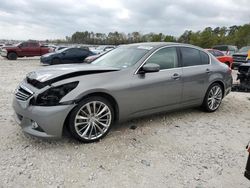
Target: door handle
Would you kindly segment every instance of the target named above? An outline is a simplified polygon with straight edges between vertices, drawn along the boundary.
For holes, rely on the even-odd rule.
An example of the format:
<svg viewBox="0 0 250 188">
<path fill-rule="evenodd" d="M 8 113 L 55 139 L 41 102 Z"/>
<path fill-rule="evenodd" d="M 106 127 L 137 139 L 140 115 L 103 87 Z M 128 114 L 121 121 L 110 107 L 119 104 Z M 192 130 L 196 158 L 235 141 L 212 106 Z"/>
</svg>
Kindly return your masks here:
<svg viewBox="0 0 250 188">
<path fill-rule="evenodd" d="M 211 71 L 208 67 L 206 70 L 206 73 L 210 73 Z"/>
<path fill-rule="evenodd" d="M 181 76 L 179 74 L 175 73 L 174 73 L 171 78 L 175 80 L 178 80 Z"/>
</svg>

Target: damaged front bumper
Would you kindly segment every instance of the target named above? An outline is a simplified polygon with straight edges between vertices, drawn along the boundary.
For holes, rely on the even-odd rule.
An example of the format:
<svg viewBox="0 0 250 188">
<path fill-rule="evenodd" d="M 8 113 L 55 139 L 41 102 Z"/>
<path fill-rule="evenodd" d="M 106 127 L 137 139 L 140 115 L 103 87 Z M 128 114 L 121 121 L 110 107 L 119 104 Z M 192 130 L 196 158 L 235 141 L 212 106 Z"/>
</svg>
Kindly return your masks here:
<svg viewBox="0 0 250 188">
<path fill-rule="evenodd" d="M 15 119 L 17 123 L 21 126 L 24 132 L 30 135 L 43 138 L 52 138 L 61 137 L 63 132 L 63 129 L 66 118 L 70 111 L 74 108 L 75 104 L 68 105 L 48 106 L 36 106 L 28 105 L 29 101 L 22 101 L 18 100 L 14 95 L 12 107 L 13 106 L 15 113 Z"/>
</svg>

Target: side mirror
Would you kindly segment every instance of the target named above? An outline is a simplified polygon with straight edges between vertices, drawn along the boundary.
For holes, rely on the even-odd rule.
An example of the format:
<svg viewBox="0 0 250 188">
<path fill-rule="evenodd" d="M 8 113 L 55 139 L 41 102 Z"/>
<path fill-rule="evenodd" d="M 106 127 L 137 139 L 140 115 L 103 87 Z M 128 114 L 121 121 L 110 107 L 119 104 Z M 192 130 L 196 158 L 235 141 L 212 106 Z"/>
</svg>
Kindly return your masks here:
<svg viewBox="0 0 250 188">
<path fill-rule="evenodd" d="M 143 65 L 142 69 L 141 67 L 141 72 L 144 73 L 159 72 L 160 70 L 160 66 L 158 64 L 151 63 Z"/>
<path fill-rule="evenodd" d="M 65 53 L 67 52 L 62 52 L 63 55 L 67 54 Z"/>
</svg>

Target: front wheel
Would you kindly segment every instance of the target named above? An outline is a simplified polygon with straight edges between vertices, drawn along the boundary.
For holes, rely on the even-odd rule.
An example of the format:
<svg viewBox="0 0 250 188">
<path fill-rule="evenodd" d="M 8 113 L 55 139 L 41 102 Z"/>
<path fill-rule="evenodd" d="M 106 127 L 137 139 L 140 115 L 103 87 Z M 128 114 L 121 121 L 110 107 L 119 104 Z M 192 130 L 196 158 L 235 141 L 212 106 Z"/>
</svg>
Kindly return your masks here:
<svg viewBox="0 0 250 188">
<path fill-rule="evenodd" d="M 14 52 L 10 52 L 9 54 L 8 52 L 7 58 L 10 60 L 16 60 L 17 58 L 17 54 Z"/>
<path fill-rule="evenodd" d="M 109 101 L 102 97 L 89 97 L 91 98 L 87 98 L 80 102 L 78 106 L 71 112 L 69 120 L 69 129 L 73 137 L 81 141 L 86 143 L 93 142 L 97 141 L 107 135 L 114 121 L 114 111 L 112 106 Z"/>
<path fill-rule="evenodd" d="M 222 101 L 223 95 L 222 86 L 220 84 L 216 83 L 213 83 L 208 89 L 203 102 L 202 107 L 203 107 L 205 111 L 209 112 L 213 112 L 217 110 L 219 107 Z"/>
</svg>

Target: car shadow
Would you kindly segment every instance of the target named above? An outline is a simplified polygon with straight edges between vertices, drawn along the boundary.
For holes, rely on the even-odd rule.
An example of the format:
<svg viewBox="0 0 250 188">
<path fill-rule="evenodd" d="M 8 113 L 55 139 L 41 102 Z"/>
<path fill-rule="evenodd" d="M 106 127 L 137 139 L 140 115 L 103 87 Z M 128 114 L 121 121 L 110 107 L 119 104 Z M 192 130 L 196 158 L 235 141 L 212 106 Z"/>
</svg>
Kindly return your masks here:
<svg viewBox="0 0 250 188">
<path fill-rule="evenodd" d="M 127 131 L 132 131 L 136 129 L 140 129 L 144 127 L 151 126 L 152 123 L 162 124 L 164 120 L 170 120 L 166 126 L 172 126 L 172 121 L 173 123 L 175 119 L 180 119 L 188 115 L 194 115 L 198 113 L 202 113 L 206 114 L 207 113 L 202 111 L 198 108 L 193 108 L 189 109 L 186 109 L 175 111 L 156 114 L 139 118 L 134 119 L 123 123 L 117 124 L 114 125 L 107 136 L 101 140 L 97 142 L 91 143 L 83 143 L 79 141 L 74 139 L 66 130 L 66 133 L 62 138 L 54 139 L 49 138 L 49 139 L 33 137 L 34 136 L 27 135 L 25 136 L 32 144 L 35 148 L 44 149 L 65 147 L 66 144 L 68 148 L 69 147 L 73 147 L 83 145 L 95 145 L 99 143 L 105 144 L 106 143 L 110 141 L 110 139 L 115 139 L 113 140 L 120 138 L 122 134 L 126 134 Z"/>
</svg>

